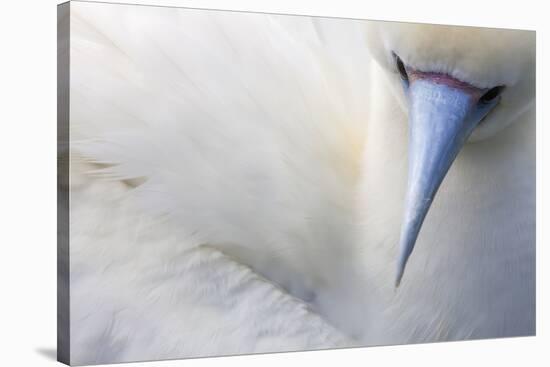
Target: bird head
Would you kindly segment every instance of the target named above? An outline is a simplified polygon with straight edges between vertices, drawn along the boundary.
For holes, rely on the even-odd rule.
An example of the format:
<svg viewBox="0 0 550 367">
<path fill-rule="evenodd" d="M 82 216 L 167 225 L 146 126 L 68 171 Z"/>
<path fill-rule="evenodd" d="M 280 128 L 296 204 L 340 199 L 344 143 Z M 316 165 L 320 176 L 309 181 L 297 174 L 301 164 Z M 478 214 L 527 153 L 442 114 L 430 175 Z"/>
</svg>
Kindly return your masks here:
<svg viewBox="0 0 550 367">
<path fill-rule="evenodd" d="M 405 268 L 432 202 L 449 169 L 462 148 L 467 142 L 487 139 L 514 122 L 533 103 L 535 79 L 535 32 L 466 27 L 372 22 L 367 37 L 373 57 L 385 71 L 397 101 L 407 112 L 409 127 L 409 158 L 408 179 L 397 262 L 396 287 L 400 284 Z"/>
</svg>

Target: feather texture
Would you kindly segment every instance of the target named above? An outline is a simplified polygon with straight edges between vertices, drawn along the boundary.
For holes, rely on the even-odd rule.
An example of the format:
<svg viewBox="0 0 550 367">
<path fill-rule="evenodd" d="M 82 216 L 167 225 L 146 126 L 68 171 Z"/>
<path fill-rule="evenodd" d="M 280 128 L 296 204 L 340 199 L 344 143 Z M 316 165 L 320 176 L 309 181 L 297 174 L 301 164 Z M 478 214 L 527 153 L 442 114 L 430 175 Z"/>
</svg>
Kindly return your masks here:
<svg viewBox="0 0 550 367">
<path fill-rule="evenodd" d="M 391 76 L 370 57 L 364 23 L 360 21 L 162 8 L 147 8 L 73 2 L 71 17 L 71 196 L 71 255 L 75 350 L 81 363 L 383 344 L 533 334 L 534 322 L 534 105 L 521 113 L 520 121 L 492 139 L 465 148 L 449 173 L 426 220 L 407 278 L 398 293 L 393 288 L 393 264 L 406 178 L 407 123 L 405 114 L 391 87 Z M 147 335 L 159 335 L 154 343 Z"/>
</svg>

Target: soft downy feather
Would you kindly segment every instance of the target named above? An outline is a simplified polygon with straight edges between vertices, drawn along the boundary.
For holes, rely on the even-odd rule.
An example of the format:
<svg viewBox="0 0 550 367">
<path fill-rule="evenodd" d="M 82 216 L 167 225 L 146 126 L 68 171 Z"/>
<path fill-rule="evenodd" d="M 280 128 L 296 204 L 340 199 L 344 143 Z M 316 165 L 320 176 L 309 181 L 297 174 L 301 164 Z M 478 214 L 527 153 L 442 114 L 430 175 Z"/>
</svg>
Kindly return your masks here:
<svg viewBox="0 0 550 367">
<path fill-rule="evenodd" d="M 173 329 L 175 325 L 192 330 L 191 323 L 204 316 L 201 310 L 216 292 L 191 298 L 194 302 L 179 306 L 182 295 L 175 293 L 172 281 L 181 281 L 188 290 L 209 285 L 199 275 L 212 268 L 212 288 L 227 266 L 209 250 L 218 249 L 280 286 L 281 298 L 297 296 L 314 309 L 316 293 L 334 279 L 336 271 L 327 274 L 326 268 L 345 269 L 353 193 L 350 189 L 358 179 L 359 158 L 363 140 L 369 58 L 365 49 L 355 47 L 363 37 L 356 22 L 250 14 L 152 8 L 142 12 L 115 5 L 98 7 L 79 2 L 72 8 L 71 71 L 71 147 L 73 173 L 82 169 L 94 187 L 117 185 L 115 200 L 107 190 L 72 195 L 71 260 L 75 340 L 82 362 L 150 358 L 156 349 L 158 358 L 317 348 L 355 345 L 321 318 L 310 320 L 311 309 L 297 325 L 296 338 L 280 335 L 296 317 L 279 303 L 252 297 L 256 289 L 245 282 L 249 292 L 230 294 L 231 288 L 218 294 L 220 298 L 241 299 L 239 307 L 268 309 L 275 315 L 249 331 L 266 330 L 278 337 L 257 348 L 258 333 L 247 335 L 228 344 L 231 309 L 218 308 L 221 325 L 203 324 L 204 338 Z M 141 348 L 149 342 L 123 339 L 140 328 L 157 333 L 164 344 Z M 216 257 L 201 270 L 182 254 L 209 245 L 206 254 L 191 256 Z M 157 283 L 143 285 L 153 265 L 162 269 Z M 111 228 L 105 244 L 93 235 L 98 225 Z M 152 330 L 136 312 L 155 312 L 169 316 L 147 316 L 146 320 L 157 324 Z M 190 338 L 210 345 L 191 347 L 185 344 Z M 173 266 L 187 277 L 168 276 Z M 75 210 L 96 210 L 104 214 L 82 213 Z M 104 312 L 88 299 L 99 299 Z M 108 304 L 123 308 L 114 313 Z M 248 275 L 228 275 L 228 280 Z M 148 301 L 155 296 L 169 299 Z M 125 309 L 130 303 L 137 311 Z M 333 32 L 347 34 L 344 39 Z M 80 218 L 91 217 L 89 224 Z"/>
</svg>

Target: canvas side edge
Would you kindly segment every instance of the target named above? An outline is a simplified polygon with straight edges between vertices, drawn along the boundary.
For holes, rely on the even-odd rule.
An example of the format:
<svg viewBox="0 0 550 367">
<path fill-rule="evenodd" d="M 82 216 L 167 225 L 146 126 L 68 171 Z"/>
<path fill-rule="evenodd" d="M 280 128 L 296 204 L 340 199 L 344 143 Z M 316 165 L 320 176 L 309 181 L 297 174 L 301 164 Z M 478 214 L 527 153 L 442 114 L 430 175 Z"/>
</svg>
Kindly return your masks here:
<svg viewBox="0 0 550 367">
<path fill-rule="evenodd" d="M 70 270 L 69 247 L 70 238 L 69 223 L 69 202 L 70 158 L 69 153 L 70 137 L 69 132 L 70 110 L 70 3 L 66 2 L 57 6 L 57 361 L 70 365 Z"/>
</svg>

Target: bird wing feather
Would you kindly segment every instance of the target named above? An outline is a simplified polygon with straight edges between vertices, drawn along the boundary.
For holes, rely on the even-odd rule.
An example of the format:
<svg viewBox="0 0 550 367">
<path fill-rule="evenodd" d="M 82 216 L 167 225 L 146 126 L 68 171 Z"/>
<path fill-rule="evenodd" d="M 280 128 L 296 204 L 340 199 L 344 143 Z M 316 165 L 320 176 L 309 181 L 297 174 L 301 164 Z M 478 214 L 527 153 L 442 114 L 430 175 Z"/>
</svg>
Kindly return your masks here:
<svg viewBox="0 0 550 367">
<path fill-rule="evenodd" d="M 302 302 L 243 265 L 214 248 L 203 246 L 187 249 L 185 238 L 165 234 L 159 221 L 137 210 L 134 202 L 126 197 L 128 186 L 119 182 L 107 182 L 80 176 L 75 172 L 71 190 L 71 346 L 72 364 L 112 363 L 145 360 L 329 348 L 353 345 L 351 340 L 327 323 Z"/>
<path fill-rule="evenodd" d="M 79 363 L 103 362 L 320 348 L 354 344 L 303 304 L 315 299 L 315 290 L 324 285 L 328 263 L 334 267 L 343 250 L 333 246 L 348 237 L 353 185 L 357 177 L 368 91 L 359 88 L 368 76 L 369 57 L 361 46 L 362 36 L 353 22 L 254 14 L 86 4 L 76 2 L 71 9 L 71 269 L 73 354 Z M 338 43 L 334 32 L 348 33 Z"/>
<path fill-rule="evenodd" d="M 71 49 L 71 133 L 73 156 L 102 165 L 93 174 L 116 180 L 139 180 L 141 184 L 129 192 L 149 215 L 166 218 L 172 223 L 172 232 L 189 237 L 189 245 L 208 244 L 224 250 L 303 299 L 323 282 L 326 265 L 334 263 L 342 250 L 333 246 L 349 237 L 354 184 L 358 177 L 368 99 L 367 81 L 371 59 L 363 46 L 362 34 L 357 21 L 181 9 L 126 7 L 113 5 L 101 7 L 80 3 L 73 11 Z"/>
</svg>

